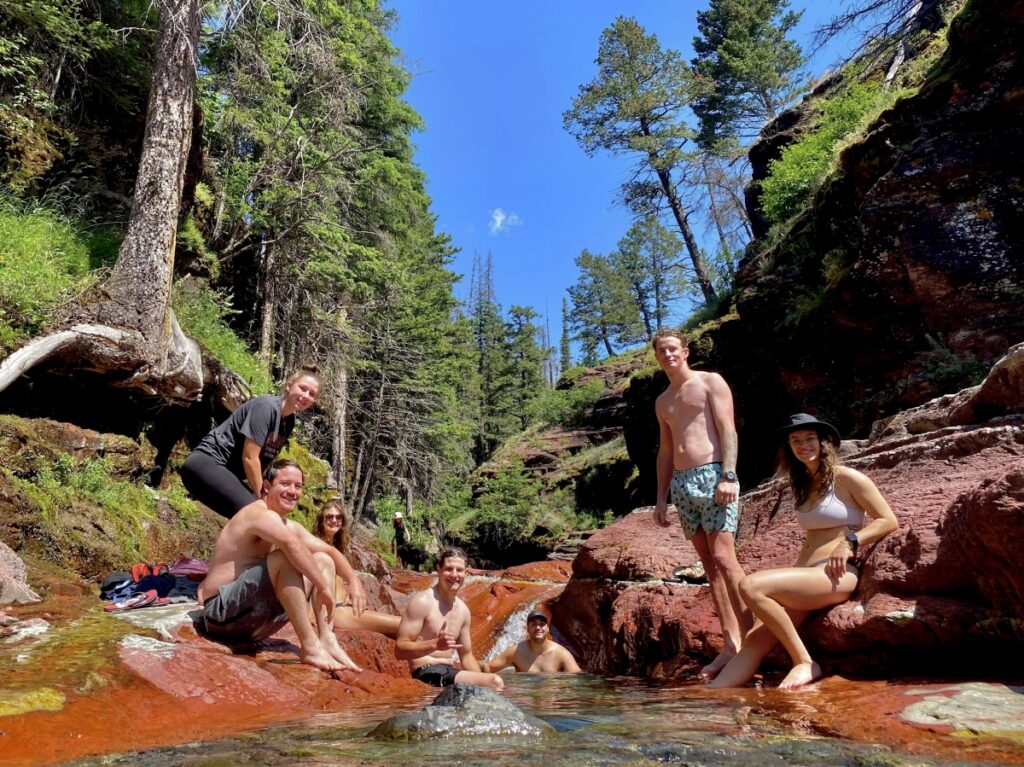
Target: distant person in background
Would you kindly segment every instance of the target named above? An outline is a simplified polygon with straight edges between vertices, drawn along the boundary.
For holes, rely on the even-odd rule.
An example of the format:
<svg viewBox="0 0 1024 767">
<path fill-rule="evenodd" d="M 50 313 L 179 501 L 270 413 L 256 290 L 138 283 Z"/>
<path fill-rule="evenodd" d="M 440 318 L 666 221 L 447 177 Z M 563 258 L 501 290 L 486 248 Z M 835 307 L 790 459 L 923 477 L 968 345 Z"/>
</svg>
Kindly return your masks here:
<svg viewBox="0 0 1024 767">
<path fill-rule="evenodd" d="M 741 650 L 710 684 L 714 687 L 734 687 L 743 685 L 753 676 L 762 660 L 780 641 L 792 659 L 792 668 L 780 684 L 781 689 L 796 689 L 821 677 L 822 669 L 811 657 L 797 630 L 811 611 L 837 605 L 849 599 L 859 582 L 859 548 L 876 542 L 899 527 L 895 515 L 873 481 L 859 471 L 839 464 L 840 433 L 831 425 L 805 413 L 797 413 L 779 431 L 780 441 L 778 474 L 788 478 L 795 500 L 797 521 L 806 534 L 794 567 L 765 570 L 748 575 L 740 584 L 741 595 L 756 617 L 756 623 L 745 639 Z M 871 521 L 863 526 L 865 514 Z"/>
<path fill-rule="evenodd" d="M 230 519 L 237 511 L 260 497 L 265 473 L 275 459 L 294 429 L 296 413 L 303 412 L 314 404 L 320 385 L 317 365 L 306 365 L 287 379 L 282 396 L 270 395 L 252 398 L 238 407 L 229 418 L 206 435 L 186 459 L 181 471 L 183 485 L 194 498 L 222 516 Z"/>
<path fill-rule="evenodd" d="M 656 399 L 655 410 L 660 430 L 660 440 L 657 461 L 657 488 L 654 518 L 658 526 L 670 526 L 667 510 L 670 493 L 685 536 L 693 545 L 703 565 L 723 634 L 723 651 L 699 673 L 703 679 L 712 679 L 739 650 L 744 632 L 750 625 L 750 617 L 739 595 L 739 583 L 745 575 L 736 558 L 735 543 L 739 514 L 738 504 L 739 486 L 735 471 L 738 449 L 731 390 L 722 377 L 715 373 L 692 370 L 688 364 L 689 350 L 682 333 L 671 329 L 660 329 L 653 334 L 652 343 L 659 365 L 669 378 L 669 387 Z"/>
<path fill-rule="evenodd" d="M 535 610 L 527 616 L 525 641 L 508 648 L 491 661 L 483 661 L 482 666 L 484 671 L 497 672 L 509 666 L 513 666 L 517 672 L 536 673 L 581 673 L 581 670 L 569 651 L 551 639 L 548 619 L 545 613 Z"/>
<path fill-rule="evenodd" d="M 336 599 L 334 615 L 334 624 L 336 628 L 348 630 L 364 630 L 377 632 L 393 638 L 397 636 L 400 620 L 398 616 L 371 610 L 365 610 L 357 616 L 348 602 L 347 587 L 340 575 L 336 580 Z M 313 533 L 316 537 L 334 547 L 351 562 L 349 549 L 351 520 L 339 501 L 330 501 L 321 509 L 314 522 Z"/>
<path fill-rule="evenodd" d="M 405 548 L 408 544 L 408 533 L 405 527 L 403 514 L 400 512 L 395 512 L 393 516 L 393 528 L 394 534 L 391 546 L 391 552 L 398 559 L 399 567 L 404 569 L 406 565 L 403 556 L 405 552 Z"/>
</svg>

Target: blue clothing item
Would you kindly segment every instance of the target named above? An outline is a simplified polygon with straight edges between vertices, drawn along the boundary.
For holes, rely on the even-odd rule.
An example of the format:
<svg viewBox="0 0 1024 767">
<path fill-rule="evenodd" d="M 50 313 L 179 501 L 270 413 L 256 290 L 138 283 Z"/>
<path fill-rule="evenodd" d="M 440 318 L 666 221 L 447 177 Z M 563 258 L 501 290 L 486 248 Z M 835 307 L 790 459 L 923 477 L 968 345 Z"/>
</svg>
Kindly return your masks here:
<svg viewBox="0 0 1024 767">
<path fill-rule="evenodd" d="M 722 463 L 715 462 L 673 472 L 670 488 L 670 497 L 677 510 L 685 537 L 691 540 L 702 527 L 706 533 L 719 532 L 737 533 L 739 510 L 737 500 L 725 506 L 718 505 L 715 501 L 716 490 L 722 478 Z"/>
</svg>

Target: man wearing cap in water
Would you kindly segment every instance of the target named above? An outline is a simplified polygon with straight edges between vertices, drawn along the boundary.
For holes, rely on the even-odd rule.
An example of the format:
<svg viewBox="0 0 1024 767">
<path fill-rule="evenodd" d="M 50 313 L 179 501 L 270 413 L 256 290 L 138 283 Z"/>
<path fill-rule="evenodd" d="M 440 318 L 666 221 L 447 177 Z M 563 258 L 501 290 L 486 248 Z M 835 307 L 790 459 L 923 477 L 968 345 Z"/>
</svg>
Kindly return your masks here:
<svg viewBox="0 0 1024 767">
<path fill-rule="evenodd" d="M 548 619 L 545 613 L 535 609 L 527 615 L 526 630 L 526 640 L 506 649 L 493 660 L 482 662 L 483 671 L 496 672 L 513 665 L 517 672 L 538 673 L 582 673 L 580 668 L 569 651 L 551 639 Z"/>
</svg>

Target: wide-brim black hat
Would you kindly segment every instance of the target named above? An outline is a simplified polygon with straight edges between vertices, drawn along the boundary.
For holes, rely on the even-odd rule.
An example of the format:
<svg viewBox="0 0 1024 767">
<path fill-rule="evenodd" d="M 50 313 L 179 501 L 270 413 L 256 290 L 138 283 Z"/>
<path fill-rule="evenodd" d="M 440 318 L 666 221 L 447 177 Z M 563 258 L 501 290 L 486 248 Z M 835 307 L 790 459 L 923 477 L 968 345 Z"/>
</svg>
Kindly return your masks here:
<svg viewBox="0 0 1024 767">
<path fill-rule="evenodd" d="M 838 446 L 841 441 L 839 431 L 832 425 L 806 413 L 796 413 L 789 417 L 786 424 L 779 428 L 776 433 L 779 438 L 783 439 L 793 431 L 809 429 L 813 429 L 826 438 L 831 440 Z"/>
</svg>

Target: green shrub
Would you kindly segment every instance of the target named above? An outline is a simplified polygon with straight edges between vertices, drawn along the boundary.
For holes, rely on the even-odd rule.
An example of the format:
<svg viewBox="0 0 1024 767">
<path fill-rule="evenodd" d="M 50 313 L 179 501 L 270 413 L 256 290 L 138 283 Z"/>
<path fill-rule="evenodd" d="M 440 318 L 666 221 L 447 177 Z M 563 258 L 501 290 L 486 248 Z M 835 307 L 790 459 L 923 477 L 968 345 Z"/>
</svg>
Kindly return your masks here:
<svg viewBox="0 0 1024 767">
<path fill-rule="evenodd" d="M 228 298 L 193 280 L 186 279 L 175 283 L 172 302 L 175 314 L 183 330 L 216 358 L 247 381 L 255 393 L 262 394 L 270 392 L 273 388 L 273 383 L 265 365 L 250 351 L 244 341 L 235 334 L 227 323 L 227 317 L 234 313 Z"/>
<path fill-rule="evenodd" d="M 112 479 L 109 458 L 93 458 L 80 461 L 67 453 L 58 457 L 52 467 L 45 467 L 29 479 L 22 479 L 8 473 L 7 477 L 14 485 L 24 492 L 44 520 L 52 524 L 60 524 L 61 515 L 74 511 L 75 504 L 84 504 L 103 510 L 104 518 L 113 524 L 115 541 L 120 545 L 123 561 L 130 562 L 140 558 L 146 522 L 156 517 L 156 493 L 139 483 Z"/>
<path fill-rule="evenodd" d="M 771 164 L 768 177 L 761 184 L 761 202 L 764 214 L 770 223 L 777 224 L 789 219 L 805 208 L 823 181 L 832 171 L 838 151 L 844 141 L 865 127 L 900 95 L 897 91 L 885 89 L 880 83 L 874 81 L 860 82 L 855 80 L 842 87 L 838 93 L 821 104 L 821 112 L 813 129 L 799 140 L 784 149 L 780 157 Z"/>
<path fill-rule="evenodd" d="M 89 268 L 106 260 L 112 245 L 115 255 L 118 238 L 107 230 L 88 230 L 76 221 L 57 212 L 43 207 L 31 207 L 17 200 L 0 198 L 0 344 L 9 351 L 37 331 L 58 307 L 86 289 L 94 280 Z"/>
<path fill-rule="evenodd" d="M 600 379 L 594 379 L 584 384 L 565 389 L 547 389 L 527 404 L 527 415 L 530 421 L 554 425 L 571 426 L 578 425 L 587 417 L 591 409 L 605 391 L 605 384 Z"/>
</svg>

